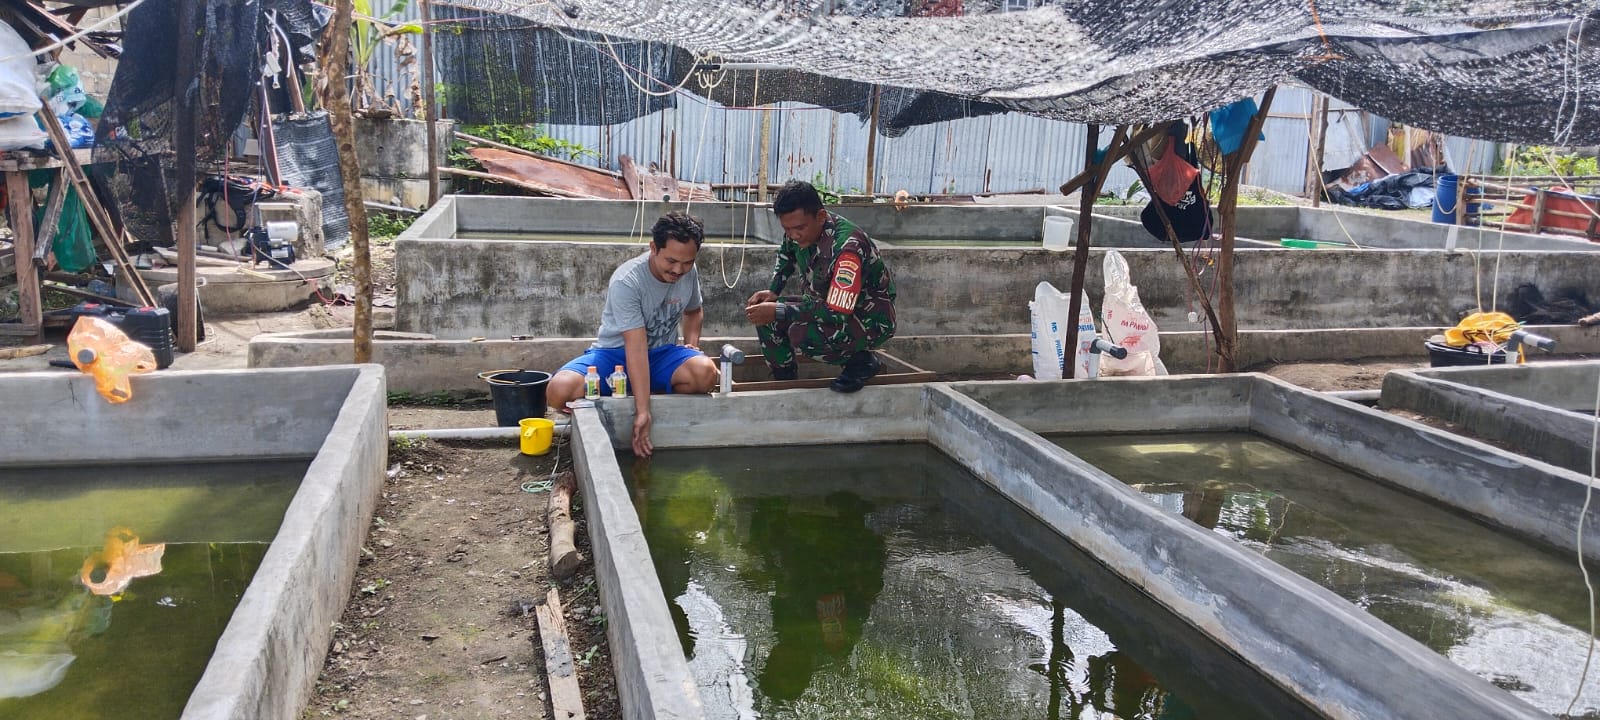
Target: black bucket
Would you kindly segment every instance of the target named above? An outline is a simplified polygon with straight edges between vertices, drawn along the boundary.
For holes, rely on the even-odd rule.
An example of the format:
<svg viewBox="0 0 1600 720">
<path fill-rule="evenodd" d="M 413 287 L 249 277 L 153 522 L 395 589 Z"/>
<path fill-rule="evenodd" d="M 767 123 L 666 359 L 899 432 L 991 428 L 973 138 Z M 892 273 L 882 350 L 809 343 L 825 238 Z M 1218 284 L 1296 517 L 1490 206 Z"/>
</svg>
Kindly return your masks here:
<svg viewBox="0 0 1600 720">
<path fill-rule="evenodd" d="M 1492 354 L 1486 353 L 1473 344 L 1462 348 L 1456 348 L 1444 344 L 1427 341 L 1425 345 L 1429 353 L 1431 367 L 1478 366 L 1507 363 L 1511 354 L 1502 350 Z"/>
<path fill-rule="evenodd" d="M 546 391 L 551 375 L 545 372 L 530 370 L 496 370 L 481 373 L 477 376 L 488 383 L 496 414 L 497 425 L 501 427 L 517 427 L 521 419 L 545 417 L 547 411 L 546 400 Z"/>
</svg>

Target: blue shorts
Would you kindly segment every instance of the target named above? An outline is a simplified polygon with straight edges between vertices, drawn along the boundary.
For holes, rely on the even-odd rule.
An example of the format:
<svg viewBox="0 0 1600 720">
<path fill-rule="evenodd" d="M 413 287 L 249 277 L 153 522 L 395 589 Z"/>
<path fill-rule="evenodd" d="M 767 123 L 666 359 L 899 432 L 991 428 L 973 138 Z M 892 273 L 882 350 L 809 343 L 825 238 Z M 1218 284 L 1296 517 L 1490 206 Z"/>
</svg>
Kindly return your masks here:
<svg viewBox="0 0 1600 720">
<path fill-rule="evenodd" d="M 683 363 L 692 358 L 705 356 L 699 349 L 674 344 L 659 347 L 648 351 L 651 393 L 656 394 L 670 394 L 672 390 L 671 377 Z M 586 374 L 587 366 L 595 366 L 601 378 L 601 396 L 611 396 L 611 389 L 607 380 L 617 365 L 623 365 L 626 372 L 625 348 L 592 348 L 584 354 L 564 365 L 560 370 L 571 370 L 581 375 Z M 629 377 L 629 389 L 632 393 L 637 386 L 637 380 Z"/>
</svg>

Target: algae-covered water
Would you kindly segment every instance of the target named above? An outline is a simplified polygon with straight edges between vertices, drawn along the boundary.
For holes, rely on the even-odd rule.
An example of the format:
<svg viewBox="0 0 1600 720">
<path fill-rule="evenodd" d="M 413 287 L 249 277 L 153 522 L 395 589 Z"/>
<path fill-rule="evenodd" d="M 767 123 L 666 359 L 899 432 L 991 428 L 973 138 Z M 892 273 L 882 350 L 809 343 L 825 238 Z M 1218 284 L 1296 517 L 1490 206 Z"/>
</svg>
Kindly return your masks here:
<svg viewBox="0 0 1600 720">
<path fill-rule="evenodd" d="M 1230 538 L 1338 594 L 1458 664 L 1548 712 L 1564 713 L 1573 697 L 1588 650 L 1588 596 L 1575 556 L 1556 554 L 1429 502 L 1250 433 L 1056 436 L 1051 440 L 1147 495 L 1159 505 Z M 1600 686 L 1592 675 L 1573 714 L 1600 710 Z"/>
<path fill-rule="evenodd" d="M 652 460 L 632 464 L 629 482 L 659 576 L 709 717 L 720 718 L 1288 718 L 1306 715 L 1294 702 L 936 451 L 920 444 L 658 451 Z"/>
<path fill-rule="evenodd" d="M 0 470 L 0 717 L 36 720 L 177 719 L 262 558 L 308 465 L 302 461 L 199 465 Z"/>
</svg>

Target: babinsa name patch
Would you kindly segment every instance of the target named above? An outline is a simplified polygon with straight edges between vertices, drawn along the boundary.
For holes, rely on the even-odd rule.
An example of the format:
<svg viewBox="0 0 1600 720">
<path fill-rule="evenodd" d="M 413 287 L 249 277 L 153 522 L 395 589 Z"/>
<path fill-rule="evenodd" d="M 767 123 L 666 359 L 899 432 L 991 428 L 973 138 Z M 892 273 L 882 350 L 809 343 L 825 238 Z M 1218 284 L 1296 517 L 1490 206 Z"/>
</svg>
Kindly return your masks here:
<svg viewBox="0 0 1600 720">
<path fill-rule="evenodd" d="M 830 286 L 826 301 L 829 308 L 835 311 L 848 313 L 854 311 L 861 285 L 861 259 L 856 253 L 847 252 L 841 255 L 836 264 L 834 276 Z"/>
</svg>

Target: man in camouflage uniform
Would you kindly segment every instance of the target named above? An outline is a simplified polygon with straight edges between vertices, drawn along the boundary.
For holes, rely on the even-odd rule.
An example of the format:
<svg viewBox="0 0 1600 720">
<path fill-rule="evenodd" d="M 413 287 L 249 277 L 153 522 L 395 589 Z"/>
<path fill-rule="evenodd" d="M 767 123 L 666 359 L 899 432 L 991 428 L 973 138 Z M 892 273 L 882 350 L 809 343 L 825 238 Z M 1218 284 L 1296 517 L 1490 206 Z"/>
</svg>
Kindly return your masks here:
<svg viewBox="0 0 1600 720">
<path fill-rule="evenodd" d="M 769 288 L 753 294 L 747 302 L 746 318 L 756 326 L 765 357 L 775 381 L 797 378 L 796 352 L 823 362 L 844 366 L 830 388 L 844 394 L 857 391 L 881 369 L 873 351 L 893 336 L 895 329 L 895 291 L 892 275 L 869 236 L 846 219 L 824 209 L 820 195 L 810 183 L 790 181 L 774 196 L 773 207 L 785 232 Z M 785 286 L 797 269 L 801 285 L 801 295 L 780 296 Z"/>
</svg>

